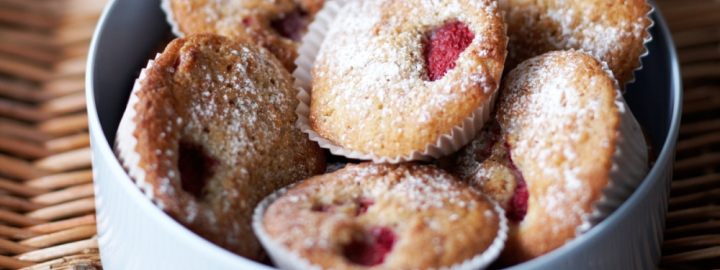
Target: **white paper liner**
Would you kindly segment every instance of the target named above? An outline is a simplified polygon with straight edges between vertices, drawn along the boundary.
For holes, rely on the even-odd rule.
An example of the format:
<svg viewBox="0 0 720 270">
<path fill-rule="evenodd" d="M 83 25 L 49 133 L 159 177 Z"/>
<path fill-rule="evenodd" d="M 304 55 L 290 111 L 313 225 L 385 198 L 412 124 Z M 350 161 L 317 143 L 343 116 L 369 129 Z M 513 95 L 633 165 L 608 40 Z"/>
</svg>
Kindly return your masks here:
<svg viewBox="0 0 720 270">
<path fill-rule="evenodd" d="M 648 169 L 648 151 L 646 142 L 640 126 L 627 105 L 619 88 L 618 82 L 614 79 L 613 74 L 605 62 L 601 62 L 606 73 L 613 78 L 616 90 L 616 98 L 615 103 L 618 109 L 620 116 L 620 121 L 617 133 L 618 135 L 615 150 L 613 154 L 611 169 L 608 184 L 603 191 L 603 194 L 593 207 L 592 212 L 582 217 L 583 223 L 575 230 L 578 235 L 587 231 L 599 223 L 615 211 L 636 189 L 646 176 Z"/>
<path fill-rule="evenodd" d="M 650 9 L 646 15 L 646 17 L 650 22 L 644 30 L 645 37 L 643 43 L 643 51 L 637 60 L 639 63 L 638 67 L 631 72 L 631 76 L 629 80 L 623 84 L 621 90 L 624 94 L 626 87 L 636 81 L 635 73 L 642 69 L 643 69 L 643 64 L 642 60 L 649 54 L 649 50 L 647 46 L 653 39 L 652 34 L 651 36 L 650 30 L 655 24 L 654 20 L 652 19 L 652 15 L 655 11 L 655 7 L 649 3 L 645 3 L 650 6 Z"/>
<path fill-rule="evenodd" d="M 170 0 L 161 0 L 160 6 L 161 8 L 164 12 L 166 16 L 166 20 L 171 27 L 171 31 L 178 37 L 183 37 L 184 33 L 180 30 L 179 26 L 174 18 L 174 15 L 171 6 Z"/>
<path fill-rule="evenodd" d="M 145 171 L 139 167 L 140 160 L 140 156 L 135 149 L 137 144 L 137 140 L 133 134 L 136 129 L 136 125 L 134 119 L 136 115 L 135 106 L 139 101 L 137 94 L 141 86 L 141 82 L 145 79 L 147 70 L 151 68 L 155 61 L 151 59 L 145 68 L 141 70 L 139 77 L 135 81 L 124 113 L 121 119 L 116 135 L 115 146 L 115 150 L 119 160 L 131 178 L 145 195 L 163 210 L 162 202 L 155 200 L 153 194 L 153 187 L 145 181 Z M 161 55 L 157 54 L 155 60 Z"/>
<path fill-rule="evenodd" d="M 439 136 L 435 143 L 426 145 L 422 151 L 415 151 L 411 153 L 399 156 L 383 156 L 347 149 L 323 137 L 312 129 L 309 118 L 310 111 L 312 80 L 312 71 L 315 60 L 331 24 L 344 5 L 355 0 L 337 0 L 326 2 L 322 10 L 317 13 L 314 21 L 309 25 L 308 32 L 304 37 L 298 51 L 299 56 L 295 62 L 297 67 L 293 73 L 295 80 L 295 85 L 298 89 L 298 98 L 300 102 L 296 110 L 298 117 L 297 124 L 299 128 L 309 136 L 310 140 L 317 142 L 321 147 L 329 150 L 332 154 L 353 159 L 370 160 L 376 163 L 398 163 L 417 160 L 429 160 L 433 158 L 439 158 L 454 153 L 472 140 L 490 117 L 499 90 L 497 88 L 490 97 L 459 124 L 455 126 L 448 132 Z"/>
<path fill-rule="evenodd" d="M 263 220 L 265 212 L 270 205 L 276 200 L 281 197 L 290 189 L 296 185 L 294 184 L 277 191 L 263 199 L 254 210 L 252 224 L 255 234 L 277 268 L 285 270 L 320 270 L 323 268 L 313 264 L 299 255 L 285 248 L 282 244 L 275 241 L 268 235 L 263 226 Z M 455 270 L 471 270 L 484 269 L 497 259 L 503 249 L 508 236 L 508 224 L 503 208 L 493 200 L 484 195 L 482 196 L 493 205 L 495 211 L 499 218 L 499 229 L 492 243 L 484 252 L 473 257 L 463 262 L 447 267 L 440 269 Z"/>
</svg>

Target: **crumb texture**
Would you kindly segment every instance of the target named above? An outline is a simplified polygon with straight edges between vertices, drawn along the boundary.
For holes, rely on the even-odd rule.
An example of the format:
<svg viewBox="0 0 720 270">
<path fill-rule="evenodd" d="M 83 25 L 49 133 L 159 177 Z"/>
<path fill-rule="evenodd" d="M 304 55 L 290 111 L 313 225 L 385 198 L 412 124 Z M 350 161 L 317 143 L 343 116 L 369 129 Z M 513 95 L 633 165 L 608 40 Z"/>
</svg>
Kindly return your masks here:
<svg viewBox="0 0 720 270">
<path fill-rule="evenodd" d="M 505 47 L 507 39 L 500 12 L 494 1 L 485 0 L 477 1 L 462 0 L 442 1 L 429 1 L 372 0 L 368 1 L 350 1 L 333 21 L 319 52 L 312 73 L 312 88 L 309 120 L 312 127 L 319 135 L 346 149 L 386 157 L 405 156 L 417 151 L 423 151 L 428 144 L 435 144 L 442 135 L 450 133 L 452 128 L 459 125 L 481 106 L 486 106 L 498 87 L 506 53 Z M 442 44 L 445 52 L 437 54 L 429 76 L 425 50 L 432 44 L 432 32 L 448 25 L 452 26 L 454 34 L 444 31 L 442 38 L 459 44 Z"/>
<path fill-rule="evenodd" d="M 162 0 L 169 1 L 170 16 L 184 34 L 213 33 L 235 38 L 244 39 L 258 43 L 272 52 L 283 64 L 289 70 L 294 69 L 294 61 L 297 56 L 297 43 L 316 13 L 322 8 L 324 0 L 182 0 Z"/>
<path fill-rule="evenodd" d="M 510 263 L 521 262 L 540 256 L 557 248 L 576 237 L 576 230 L 591 212 L 594 205 L 601 197 L 608 183 L 619 131 L 620 112 L 624 105 L 616 103 L 619 92 L 610 72 L 592 56 L 578 51 L 558 51 L 544 54 L 525 61 L 508 74 L 499 99 L 497 114 L 498 123 L 488 124 L 471 143 L 446 162 L 448 168 L 463 179 L 498 201 L 506 210 L 511 227 L 507 245 L 502 257 L 503 261 Z"/>
<path fill-rule="evenodd" d="M 351 165 L 332 173 L 311 178 L 291 189 L 269 206 L 264 216 L 263 225 L 269 235 L 276 241 L 316 265 L 329 269 L 362 269 L 366 266 L 371 266 L 375 269 L 426 269 L 447 267 L 464 261 L 484 252 L 492 243 L 498 232 L 500 220 L 489 201 L 451 175 L 434 167 L 422 165 L 380 165 L 366 163 L 357 165 Z"/>
<path fill-rule="evenodd" d="M 205 238 L 241 255 L 258 260 L 263 252 L 250 229 L 251 214 L 257 202 L 275 190 L 294 182 L 324 171 L 324 153 L 295 127 L 296 116 L 294 110 L 298 103 L 290 76 L 268 51 L 252 44 L 235 41 L 216 35 L 191 35 L 173 41 L 148 69 L 136 92 L 138 100 L 134 107 L 136 112 L 133 135 L 137 140 L 136 151 L 140 157 L 138 166 L 145 172 L 140 185 L 163 210 Z"/>
<path fill-rule="evenodd" d="M 524 60 L 553 50 L 574 49 L 586 51 L 607 63 L 622 86 L 632 79 L 634 70 L 640 66 L 640 56 L 645 52 L 644 43 L 650 36 L 646 30 L 651 24 L 648 14 L 651 8 L 645 0 L 622 1 L 618 0 L 544 0 L 540 1 L 518 0 L 499 0 L 500 5 L 505 12 L 508 25 L 509 46 L 508 67 L 512 68 Z"/>
</svg>

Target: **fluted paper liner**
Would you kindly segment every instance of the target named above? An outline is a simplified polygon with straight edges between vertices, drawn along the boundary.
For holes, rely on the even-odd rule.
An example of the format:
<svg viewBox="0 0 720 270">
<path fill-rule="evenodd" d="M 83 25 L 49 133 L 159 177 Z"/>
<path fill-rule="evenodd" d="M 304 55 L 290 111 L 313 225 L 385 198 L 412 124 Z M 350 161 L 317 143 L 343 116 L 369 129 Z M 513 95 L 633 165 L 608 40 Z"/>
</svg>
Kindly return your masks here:
<svg viewBox="0 0 720 270">
<path fill-rule="evenodd" d="M 295 185 L 292 185 L 275 192 L 261 201 L 255 209 L 252 224 L 253 230 L 273 262 L 279 269 L 288 270 L 320 270 L 323 268 L 313 264 L 299 255 L 285 248 L 281 243 L 277 242 L 268 235 L 264 228 L 263 223 L 264 214 L 269 206 Z M 440 269 L 457 270 L 471 270 L 484 269 L 497 259 L 503 249 L 508 235 L 508 223 L 503 209 L 494 201 L 483 195 L 486 200 L 493 204 L 496 213 L 499 219 L 499 230 L 490 246 L 482 253 L 460 263 Z"/>
<path fill-rule="evenodd" d="M 124 113 L 122 117 L 116 134 L 115 149 L 118 158 L 130 177 L 147 197 L 151 199 L 154 203 L 162 208 L 162 203 L 154 200 L 153 189 L 151 185 L 145 181 L 145 172 L 139 167 L 140 156 L 135 149 L 137 144 L 137 140 L 133 134 L 136 129 L 136 124 L 134 120 L 136 115 L 135 106 L 138 102 L 137 92 L 139 91 L 142 82 L 146 77 L 147 70 L 151 68 L 155 61 L 151 59 L 145 68 L 141 70 L 139 77 L 135 81 Z M 156 54 L 156 59 L 161 55 Z"/>
<path fill-rule="evenodd" d="M 654 20 L 652 19 L 652 15 L 655 11 L 654 5 L 653 7 L 649 2 L 645 4 L 650 5 L 650 9 L 646 15 L 647 20 L 650 22 L 644 30 L 645 37 L 643 41 L 643 51 L 639 57 L 636 61 L 639 62 L 638 67 L 631 72 L 631 76 L 629 80 L 622 85 L 621 91 L 624 93 L 627 86 L 635 82 L 636 80 L 635 73 L 642 69 L 643 69 L 643 64 L 642 60 L 649 54 L 649 50 L 647 46 L 653 39 L 652 34 L 651 36 L 650 30 L 655 24 Z"/>
<path fill-rule="evenodd" d="M 599 223 L 611 214 L 627 200 L 642 182 L 646 175 L 648 170 L 648 150 L 644 135 L 637 121 L 627 105 L 620 90 L 617 80 L 613 79 L 616 89 L 616 98 L 615 103 L 618 109 L 620 116 L 620 121 L 617 132 L 618 136 L 616 142 L 615 150 L 613 154 L 608 184 L 603 191 L 603 194 L 593 207 L 592 212 L 582 217 L 583 222 L 576 230 L 576 234 L 581 234 L 587 231 Z M 601 62 L 607 74 L 613 78 L 613 74 L 605 62 Z"/>
<path fill-rule="evenodd" d="M 397 163 L 416 160 L 429 160 L 433 158 L 437 158 L 451 154 L 458 150 L 471 141 L 489 118 L 498 92 L 496 88 L 491 96 L 468 116 L 446 133 L 439 135 L 434 143 L 425 145 L 424 149 L 400 156 L 382 156 L 345 148 L 323 137 L 313 130 L 309 121 L 312 81 L 312 70 L 316 58 L 326 34 L 335 18 L 345 4 L 354 0 L 327 1 L 322 10 L 318 12 L 314 21 L 309 27 L 308 33 L 304 37 L 298 51 L 299 56 L 294 63 L 298 66 L 293 73 L 295 80 L 295 85 L 298 89 L 298 98 L 300 102 L 296 110 L 298 116 L 297 125 L 304 132 L 308 134 L 310 140 L 317 142 L 321 147 L 327 149 L 333 154 L 353 159 L 370 160 L 376 163 Z"/>
</svg>

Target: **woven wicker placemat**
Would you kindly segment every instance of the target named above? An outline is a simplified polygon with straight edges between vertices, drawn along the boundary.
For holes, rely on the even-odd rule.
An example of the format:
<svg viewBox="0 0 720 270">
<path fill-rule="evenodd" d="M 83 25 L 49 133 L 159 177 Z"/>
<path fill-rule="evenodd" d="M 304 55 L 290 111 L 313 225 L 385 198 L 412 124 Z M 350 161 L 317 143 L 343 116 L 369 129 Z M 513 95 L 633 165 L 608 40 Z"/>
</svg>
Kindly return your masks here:
<svg viewBox="0 0 720 270">
<path fill-rule="evenodd" d="M 678 53 L 683 81 L 684 93 L 682 124 L 676 151 L 676 160 L 666 223 L 665 240 L 663 248 L 662 268 L 703 269 L 716 268 L 720 267 L 720 206 L 716 205 L 720 202 L 720 1 L 696 0 L 684 1 L 660 0 L 659 5 L 671 29 Z"/>
<path fill-rule="evenodd" d="M 89 142 L 84 94 L 84 71 L 88 46 L 97 19 L 104 4 L 103 0 L 0 0 L 0 268 L 53 269 L 101 269 L 97 248 Z M 704 0 L 677 1 L 666 0 L 658 2 L 673 32 L 681 61 L 685 92 L 683 119 L 667 220 L 666 240 L 663 246 L 662 268 L 708 268 L 720 266 L 720 205 L 720 148 L 720 1 Z"/>
<path fill-rule="evenodd" d="M 0 268 L 59 269 L 84 269 L 101 268 L 97 248 L 89 141 L 84 93 L 84 74 L 87 51 L 97 18 L 104 5 L 104 1 L 70 0 L 0 0 Z"/>
</svg>

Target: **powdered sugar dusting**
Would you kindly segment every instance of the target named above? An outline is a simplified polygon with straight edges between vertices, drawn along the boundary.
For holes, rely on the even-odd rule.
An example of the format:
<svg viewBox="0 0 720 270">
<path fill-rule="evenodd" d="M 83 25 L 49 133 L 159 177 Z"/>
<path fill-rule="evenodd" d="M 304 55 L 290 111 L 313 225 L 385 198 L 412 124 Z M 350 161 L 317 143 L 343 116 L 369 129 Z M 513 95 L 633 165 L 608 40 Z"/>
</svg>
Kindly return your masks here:
<svg viewBox="0 0 720 270">
<path fill-rule="evenodd" d="M 239 30 L 233 30 L 233 28 L 241 28 L 247 20 L 263 20 L 268 21 L 273 18 L 279 16 L 296 8 L 296 1 L 283 1 L 273 0 L 251 1 L 216 0 L 200 1 L 202 2 L 186 0 L 164 0 L 165 9 L 169 21 L 175 22 L 173 7 L 183 7 L 182 14 L 193 14 L 204 23 L 205 27 L 211 27 L 219 33 L 228 34 Z M 199 27 L 203 24 L 193 25 L 183 25 L 184 28 L 190 28 L 192 34 L 198 32 L 202 29 L 192 29 L 192 27 Z"/>
<path fill-rule="evenodd" d="M 376 149 L 381 154 L 388 149 L 402 149 L 401 144 L 414 144 L 415 151 L 421 150 L 457 125 L 479 106 L 486 103 L 497 88 L 502 64 L 494 61 L 504 56 L 504 37 L 500 36 L 502 24 L 490 22 L 500 18 L 495 1 L 458 1 L 349 1 L 332 23 L 320 48 L 313 71 L 313 100 L 310 113 L 320 127 L 339 126 L 347 129 L 332 134 L 332 140 L 349 148 L 366 152 L 370 149 Z M 460 54 L 455 67 L 440 80 L 432 82 L 428 81 L 423 55 L 424 40 L 429 30 L 455 20 L 466 23 L 475 36 L 468 48 Z M 398 10 L 418 16 L 398 16 L 393 14 Z M 466 115 L 455 115 L 448 108 L 460 109 Z"/>
<path fill-rule="evenodd" d="M 443 257 L 447 249 L 454 249 L 461 245 L 464 249 L 471 250 L 480 256 L 486 251 L 498 252 L 497 247 L 489 247 L 494 238 L 504 238 L 506 232 L 504 215 L 499 207 L 491 203 L 480 194 L 460 183 L 452 176 L 433 167 L 418 165 L 381 165 L 365 163 L 357 165 L 349 165 L 339 171 L 310 179 L 286 191 L 270 205 L 263 216 L 256 211 L 256 218 L 262 218 L 262 228 L 254 228 L 262 237 L 265 232 L 284 248 L 304 255 L 306 259 L 317 264 L 315 257 L 322 258 L 323 268 L 340 268 L 348 264 L 338 252 L 348 237 L 354 237 L 370 228 L 383 227 L 393 232 L 397 240 L 393 249 L 387 256 L 383 266 L 389 269 L 400 269 L 430 267 L 437 268 L 461 262 L 471 258 L 460 258 L 442 261 L 426 260 L 430 265 L 407 265 L 404 258 L 416 253 L 418 246 L 428 246 L 424 239 L 432 242 L 434 248 L 425 250 L 428 257 Z M 360 216 L 355 208 L 359 198 L 373 202 Z M 270 247 L 271 254 L 279 251 Z M 467 242 L 468 237 L 478 242 Z"/>
<path fill-rule="evenodd" d="M 593 192 L 593 177 L 607 180 L 611 155 L 616 145 L 607 143 L 609 139 L 614 142 L 617 131 L 618 109 L 615 105 L 616 87 L 612 78 L 608 77 L 598 62 L 580 52 L 553 52 L 526 61 L 510 74 L 499 111 L 500 122 L 510 144 L 513 159 L 526 177 L 528 187 L 532 190 L 534 185 L 543 185 L 542 194 L 531 195 L 531 207 L 541 208 L 552 220 L 551 232 L 558 233 L 569 226 L 573 228 L 579 225 L 579 220 L 588 213 L 595 200 L 599 198 L 598 191 Z M 586 159 L 599 164 L 586 164 Z M 594 136 L 602 139 L 593 140 Z"/>
<path fill-rule="evenodd" d="M 645 1 L 631 1 L 634 3 L 624 3 L 605 1 L 570 1 L 564 0 L 533 2 L 510 0 L 499 1 L 508 15 L 510 45 L 508 57 L 517 63 L 528 58 L 548 51 L 566 49 L 577 49 L 587 51 L 599 59 L 608 62 L 615 75 L 622 84 L 630 80 L 634 69 L 640 66 L 640 55 L 645 52 L 644 43 L 650 38 L 646 30 L 651 24 L 648 14 L 650 8 Z"/>
<path fill-rule="evenodd" d="M 200 70 L 205 73 L 204 80 L 193 81 L 189 86 L 191 93 L 200 93 L 193 96 L 186 113 L 179 116 L 177 122 L 168 124 L 168 131 L 181 127 L 182 139 L 197 142 L 205 146 L 210 156 L 217 157 L 221 164 L 215 175 L 208 182 L 208 190 L 218 194 L 210 194 L 209 199 L 219 203 L 218 211 L 208 211 L 212 215 L 221 215 L 234 212 L 237 208 L 248 209 L 253 205 L 245 205 L 247 194 L 241 193 L 236 189 L 223 187 L 225 178 L 248 179 L 264 175 L 271 179 L 283 179 L 286 172 L 269 170 L 250 174 L 245 168 L 265 152 L 266 143 L 272 145 L 281 138 L 278 133 L 292 125 L 292 117 L 282 112 L 291 112 L 295 104 L 289 81 L 278 79 L 273 83 L 260 83 L 256 74 L 270 74 L 276 66 L 263 63 L 268 56 L 266 51 L 244 46 L 231 52 L 230 62 L 224 63 L 210 58 L 197 60 L 192 67 L 179 67 Z M 175 167 L 170 167 L 167 175 L 174 176 L 174 181 L 181 181 Z M 274 190 L 272 182 L 266 187 L 253 187 L 265 193 Z M 276 157 L 286 163 L 301 166 L 305 164 L 296 164 L 287 157 Z M 197 207 L 191 204 L 185 209 L 190 213 L 197 211 Z M 218 45 L 210 44 L 208 50 L 221 50 Z M 165 185 L 161 182 L 161 188 L 171 190 L 174 185 Z M 194 215 L 186 216 L 191 223 Z M 251 65 L 254 69 L 251 74 L 248 69 Z M 311 170 L 301 167 L 302 172 Z M 167 155 L 171 160 L 174 155 Z M 222 140 L 217 138 L 233 138 Z"/>
<path fill-rule="evenodd" d="M 137 146 L 127 155 L 137 157 L 137 163 L 127 165 L 132 170 L 142 170 L 142 180 L 132 175 L 143 190 L 164 210 L 202 236 L 232 251 L 251 258 L 258 258 L 261 252 L 259 243 L 253 241 L 250 225 L 251 213 L 256 203 L 268 194 L 283 186 L 322 170 L 322 152 L 295 126 L 296 116 L 293 111 L 298 103 L 290 76 L 268 51 L 250 44 L 238 43 L 218 36 L 198 35 L 175 41 L 168 46 L 177 50 L 163 53 L 156 62 L 165 63 L 149 67 L 144 73 L 151 74 L 152 78 L 139 80 L 127 109 L 135 116 L 123 121 L 131 125 L 126 126 Z M 199 194 L 191 194 L 183 189 L 181 171 L 178 167 L 179 144 L 187 143 L 200 146 L 205 154 L 217 162 Z M 127 138 L 118 136 L 118 145 L 122 145 Z"/>
<path fill-rule="evenodd" d="M 476 206 L 463 189 L 459 187 L 454 178 L 450 175 L 428 169 L 416 170 L 411 170 L 405 167 L 396 168 L 383 166 L 367 166 L 347 165 L 345 169 L 340 169 L 334 177 L 348 179 L 343 181 L 347 184 L 331 184 L 326 187 L 321 187 L 319 192 L 328 196 L 334 196 L 334 194 L 357 194 L 354 196 L 365 196 L 379 200 L 395 200 L 402 198 L 403 203 L 400 207 L 412 211 L 427 211 L 431 209 L 443 209 L 449 206 L 472 209 Z"/>
</svg>

